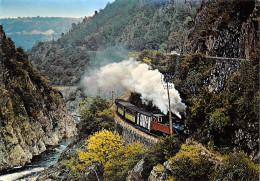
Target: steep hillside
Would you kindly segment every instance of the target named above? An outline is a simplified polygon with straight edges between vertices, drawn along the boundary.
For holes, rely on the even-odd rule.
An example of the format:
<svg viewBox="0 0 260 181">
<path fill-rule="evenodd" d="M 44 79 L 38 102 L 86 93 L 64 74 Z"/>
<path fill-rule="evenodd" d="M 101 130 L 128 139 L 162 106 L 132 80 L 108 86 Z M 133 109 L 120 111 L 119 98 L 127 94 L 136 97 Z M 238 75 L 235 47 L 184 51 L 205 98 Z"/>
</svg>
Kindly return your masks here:
<svg viewBox="0 0 260 181">
<path fill-rule="evenodd" d="M 62 97 L 59 92 L 51 87 L 46 77 L 42 77 L 38 71 L 34 68 L 29 60 L 27 55 L 22 48 L 15 48 L 14 43 L 11 39 L 6 37 L 5 33 L 2 26 L 0 26 L 0 94 L 0 170 L 8 169 L 17 166 L 23 165 L 31 160 L 34 155 L 37 155 L 46 150 L 46 145 L 53 145 L 63 138 L 73 136 L 76 130 L 74 121 L 72 117 L 68 116 L 64 107 L 64 102 Z"/>
<path fill-rule="evenodd" d="M 260 2 L 252 0 L 240 1 L 230 0 L 232 1 L 221 0 L 219 1 L 210 1 L 203 4 L 196 16 L 195 20 L 195 24 L 186 37 L 185 50 L 187 53 L 192 52 L 199 52 L 213 56 L 226 57 L 232 57 L 249 58 L 250 54 L 260 47 L 259 41 L 259 10 Z"/>
<path fill-rule="evenodd" d="M 28 49 L 32 47 L 36 42 L 37 41 L 50 41 L 53 39 L 57 39 L 62 35 L 60 34 L 68 32 L 70 28 L 71 28 L 73 23 L 77 23 L 83 19 L 77 18 L 72 18 L 50 17 L 26 17 L 24 18 L 12 18 L 0 19 L 0 24 L 2 24 L 5 28 L 6 35 L 12 38 L 15 43 L 16 47 L 20 46 L 27 50 Z"/>
<path fill-rule="evenodd" d="M 140 51 L 146 49 L 151 49 L 165 51 L 169 51 L 173 49 L 177 49 L 181 50 L 182 46 L 183 38 L 185 31 L 190 28 L 192 20 L 196 12 L 196 8 L 200 5 L 199 1 L 194 1 L 174 3 L 174 1 L 162 0 L 148 0 L 144 1 L 138 0 L 117 0 L 98 12 L 92 17 L 85 18 L 82 23 L 73 26 L 71 30 L 62 37 L 56 41 L 50 42 L 41 42 L 34 46 L 29 52 L 29 54 L 34 63 L 43 70 L 46 75 L 50 75 L 50 79 L 53 84 L 74 84 L 79 82 L 80 77 L 90 62 L 90 60 L 96 61 L 95 51 L 101 52 L 114 46 L 112 53 L 115 52 L 114 62 L 118 57 L 123 59 L 121 46 L 130 51 Z M 73 68 L 74 76 L 70 75 L 72 71 Z M 62 80 L 56 78 L 63 77 Z"/>
<path fill-rule="evenodd" d="M 196 17 L 196 21 L 188 23 L 189 27 L 195 26 L 189 31 L 184 50 L 188 52 L 203 52 L 184 55 L 167 55 L 152 51 L 142 51 L 137 59 L 151 64 L 153 68 L 158 68 L 161 72 L 172 74 L 172 81 L 179 92 L 183 101 L 187 105 L 185 121 L 189 133 L 185 145 L 173 138 L 169 137 L 143 152 L 133 148 L 137 152 L 143 154 L 135 166 L 136 160 L 128 159 L 126 161 L 120 158 L 126 153 L 132 153 L 121 149 L 118 156 L 116 151 L 109 155 L 106 166 L 100 166 L 105 163 L 98 164 L 98 159 L 91 163 L 92 157 L 87 157 L 93 147 L 97 148 L 96 155 L 102 152 L 107 156 L 107 152 L 100 146 L 92 145 L 85 149 L 83 153 L 76 152 L 77 148 L 84 150 L 82 139 L 88 138 L 81 134 L 79 141 L 75 141 L 62 156 L 59 163 L 45 171 L 35 180 L 44 180 L 55 177 L 70 180 L 83 180 L 87 178 L 91 180 L 118 180 L 119 176 L 125 178 L 120 180 L 258 180 L 259 176 L 259 72 L 259 56 L 258 19 L 255 14 L 258 10 L 258 5 L 251 1 L 233 1 L 213 0 L 203 4 Z M 148 11 L 144 9 L 143 13 L 135 13 L 134 26 L 128 25 L 119 36 L 120 44 L 126 43 L 131 48 L 142 44 L 145 38 L 162 33 L 156 30 L 164 26 L 151 23 L 154 16 L 146 16 Z M 90 132 L 108 125 L 109 124 L 97 124 L 101 119 L 103 123 L 111 118 L 108 110 L 100 114 L 96 109 L 104 107 L 105 103 L 97 101 L 93 106 L 87 106 L 82 111 L 82 128 Z M 103 30 L 101 24 L 96 30 L 96 40 L 91 34 L 87 37 L 93 42 L 88 45 L 83 38 L 72 46 L 83 47 L 87 50 L 93 44 L 93 51 L 100 40 L 103 39 L 106 33 L 99 37 L 99 28 Z M 163 3 L 159 0 L 154 3 L 158 9 L 149 13 L 155 13 L 166 12 L 168 6 L 176 7 L 176 5 Z M 174 45 L 181 32 L 179 32 L 170 44 L 166 42 L 160 44 L 159 49 L 173 45 L 181 50 L 182 44 Z M 237 57 L 248 57 L 248 60 L 204 56 L 202 53 L 211 55 Z M 149 43 L 144 43 L 152 48 L 158 48 L 156 42 L 160 42 L 163 38 L 155 39 Z M 75 32 L 80 32 L 80 25 L 73 30 L 74 35 L 68 34 L 63 37 L 77 37 Z M 152 1 L 144 0 L 134 6 L 137 12 L 139 6 Z M 138 37 L 131 34 L 139 28 Z M 207 38 L 217 36 L 216 42 L 210 40 Z M 99 17 L 97 13 L 93 18 L 89 18 L 90 22 Z M 245 49 L 240 49 L 238 44 L 242 43 Z M 148 22 L 145 26 L 141 23 L 144 19 Z M 135 46 L 135 40 L 141 40 Z M 218 13 L 211 16 L 211 11 Z M 90 110 L 94 110 L 95 114 L 91 114 Z M 115 144 L 103 143 L 110 146 Z M 155 21 L 164 20 L 159 18 Z M 42 44 L 42 49 L 46 50 Z"/>
<path fill-rule="evenodd" d="M 185 3 L 180 1 L 179 3 L 170 2 L 167 0 L 148 0 L 144 1 L 136 0 L 131 1 L 123 0 L 118 0 L 110 4 L 109 4 L 103 9 L 98 12 L 93 17 L 85 18 L 81 24 L 75 25 L 71 31 L 62 38 L 60 40 L 61 42 L 84 46 L 89 50 L 95 51 L 99 48 L 106 48 L 106 47 L 123 45 L 125 48 L 138 51 L 146 49 L 159 49 L 159 47 L 162 43 L 166 43 L 164 50 L 169 50 L 173 48 L 170 42 L 175 34 L 181 35 L 188 28 L 189 24 L 196 12 L 196 8 L 200 4 L 199 1 L 193 1 Z"/>
</svg>

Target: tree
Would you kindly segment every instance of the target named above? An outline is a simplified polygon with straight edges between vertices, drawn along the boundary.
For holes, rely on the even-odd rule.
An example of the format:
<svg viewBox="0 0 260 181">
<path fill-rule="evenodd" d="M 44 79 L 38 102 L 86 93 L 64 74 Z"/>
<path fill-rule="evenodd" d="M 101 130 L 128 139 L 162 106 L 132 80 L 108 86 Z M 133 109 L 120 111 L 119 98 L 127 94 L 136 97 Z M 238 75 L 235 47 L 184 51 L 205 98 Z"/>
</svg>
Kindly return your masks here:
<svg viewBox="0 0 260 181">
<path fill-rule="evenodd" d="M 168 136 L 160 139 L 159 140 L 157 143 L 148 148 L 144 155 L 144 160 L 145 162 L 142 175 L 144 179 L 145 178 L 149 177 L 150 174 L 152 169 L 155 165 L 162 164 L 170 158 L 174 156 L 180 150 L 182 143 L 181 141 L 177 139 L 172 136 Z"/>
<path fill-rule="evenodd" d="M 86 148 L 85 146 L 86 152 L 80 152 L 79 155 L 79 160 L 87 165 L 92 162 L 97 162 L 103 165 L 110 159 L 113 153 L 120 149 L 123 145 L 123 143 L 120 137 L 117 133 L 113 133 L 109 131 L 105 130 L 104 130 L 97 132 L 92 136 L 85 142 L 86 146 Z"/>
<path fill-rule="evenodd" d="M 249 180 L 247 181 L 255 180 L 255 181 L 259 180 L 259 165 L 254 163 L 249 159 L 245 153 L 241 152 L 239 153 L 235 153 L 228 155 L 223 156 L 223 164 L 218 171 L 217 175 L 216 176 L 216 180 Z"/>
<path fill-rule="evenodd" d="M 92 99 L 87 99 L 84 101 L 80 103 L 81 120 L 80 125 L 80 133 L 87 134 L 91 134 L 102 129 L 102 128 L 110 130 L 113 130 L 115 126 L 114 123 L 114 112 L 112 108 L 110 108 L 109 102 L 99 96 L 97 96 Z"/>
<path fill-rule="evenodd" d="M 107 130 L 103 130 L 98 132 L 97 132 L 88 139 L 85 143 L 86 144 L 85 149 L 86 151 L 79 152 L 79 159 L 80 163 L 76 166 L 79 170 L 83 171 L 87 169 L 91 164 L 96 163 L 100 164 L 104 170 L 104 176 L 105 180 L 124 180 L 128 172 L 139 160 L 142 150 L 141 152 L 142 145 L 138 143 L 126 145 L 124 145 L 122 139 L 118 133 L 114 133 Z"/>
<path fill-rule="evenodd" d="M 215 156 L 214 156 L 204 148 L 203 147 L 199 147 L 195 145 L 189 145 L 183 144 L 180 151 L 173 157 L 170 160 L 172 164 L 171 165 L 172 172 L 175 179 L 173 180 L 210 180 L 210 175 L 214 174 L 215 171 L 214 166 L 213 160 L 216 160 Z"/>
</svg>

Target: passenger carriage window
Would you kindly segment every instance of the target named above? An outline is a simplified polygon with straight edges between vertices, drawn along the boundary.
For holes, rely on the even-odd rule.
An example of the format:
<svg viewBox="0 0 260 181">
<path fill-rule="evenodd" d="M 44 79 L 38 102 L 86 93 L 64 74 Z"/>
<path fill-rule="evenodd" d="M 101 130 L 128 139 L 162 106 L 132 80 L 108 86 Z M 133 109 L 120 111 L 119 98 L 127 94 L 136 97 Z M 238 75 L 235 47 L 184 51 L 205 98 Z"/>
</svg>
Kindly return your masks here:
<svg viewBox="0 0 260 181">
<path fill-rule="evenodd" d="M 133 111 L 131 110 L 127 110 L 127 114 L 128 113 L 132 115 L 135 115 Z"/>
<path fill-rule="evenodd" d="M 153 116 L 153 121 L 156 122 L 156 118 L 154 117 Z"/>
</svg>

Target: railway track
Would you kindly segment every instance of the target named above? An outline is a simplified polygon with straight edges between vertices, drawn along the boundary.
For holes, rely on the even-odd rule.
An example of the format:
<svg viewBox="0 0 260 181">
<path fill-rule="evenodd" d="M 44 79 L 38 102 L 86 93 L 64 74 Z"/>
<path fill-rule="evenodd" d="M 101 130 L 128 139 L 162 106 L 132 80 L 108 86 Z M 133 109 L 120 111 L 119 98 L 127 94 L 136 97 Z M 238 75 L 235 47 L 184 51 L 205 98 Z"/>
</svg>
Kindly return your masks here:
<svg viewBox="0 0 260 181">
<path fill-rule="evenodd" d="M 242 61 L 247 59 L 245 58 L 239 58 L 233 57 L 235 58 L 231 57 L 223 57 L 211 56 L 205 55 L 206 58 L 213 59 L 228 60 L 235 60 Z M 190 54 L 186 54 L 172 53 L 166 53 L 163 55 L 170 56 L 185 56 Z"/>
</svg>

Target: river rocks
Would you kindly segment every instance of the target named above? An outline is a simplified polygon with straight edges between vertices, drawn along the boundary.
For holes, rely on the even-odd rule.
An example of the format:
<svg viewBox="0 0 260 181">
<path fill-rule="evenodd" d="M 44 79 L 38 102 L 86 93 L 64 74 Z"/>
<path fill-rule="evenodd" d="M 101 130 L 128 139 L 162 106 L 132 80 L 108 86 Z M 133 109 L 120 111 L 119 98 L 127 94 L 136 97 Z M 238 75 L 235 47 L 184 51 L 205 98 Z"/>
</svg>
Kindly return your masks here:
<svg viewBox="0 0 260 181">
<path fill-rule="evenodd" d="M 50 180 L 48 181 L 59 180 L 73 180 L 73 176 L 66 167 L 60 164 L 56 164 L 56 165 L 51 166 L 44 170 L 40 175 L 29 179 L 29 181 L 43 181 Z"/>
<path fill-rule="evenodd" d="M 64 181 L 68 181 L 75 180 L 75 175 L 71 172 L 69 168 L 59 163 L 56 163 L 58 164 L 49 167 L 43 171 L 40 175 L 33 178 L 30 178 L 29 181 L 47 181 L 45 180 L 53 181 L 57 180 Z M 101 166 L 98 164 L 94 164 L 90 166 L 89 166 L 84 173 L 82 173 L 80 177 L 77 179 L 82 180 L 98 181 L 102 181 L 105 179 L 103 179 Z"/>
<path fill-rule="evenodd" d="M 54 115 L 59 114 L 63 115 L 59 120 L 51 119 L 50 118 L 42 120 L 44 122 L 43 126 L 39 121 L 34 121 L 27 129 L 28 134 L 23 133 L 19 125 L 14 130 L 12 136 L 5 136 L 6 143 L 1 146 L 5 146 L 0 148 L 0 155 L 4 155 L 0 159 L 0 163 L 1 168 L 11 168 L 15 166 L 23 165 L 31 160 L 34 155 L 38 155 L 46 150 L 46 145 L 55 145 L 62 139 L 66 137 L 70 137 L 76 135 L 76 125 L 72 117 L 66 116 L 62 114 L 63 110 L 62 109 L 58 111 L 52 113 L 49 115 Z M 53 124 L 57 124 L 54 128 Z"/>
<path fill-rule="evenodd" d="M 62 153 L 59 159 L 58 163 L 55 164 L 49 167 L 42 172 L 39 176 L 29 179 L 29 181 L 40 181 L 53 180 L 57 180 L 68 181 L 75 180 L 77 177 L 79 181 L 80 180 L 103 181 L 103 169 L 100 164 L 95 163 L 95 164 L 90 165 L 86 170 L 86 171 L 80 173 L 80 175 L 74 175 L 73 171 L 72 171 L 70 166 L 63 163 L 74 158 L 78 157 L 78 151 L 83 150 L 85 146 L 84 145 L 85 139 L 79 136 L 78 136 L 73 139 L 73 140 L 68 146 Z"/>
</svg>

